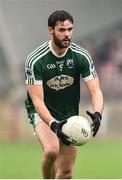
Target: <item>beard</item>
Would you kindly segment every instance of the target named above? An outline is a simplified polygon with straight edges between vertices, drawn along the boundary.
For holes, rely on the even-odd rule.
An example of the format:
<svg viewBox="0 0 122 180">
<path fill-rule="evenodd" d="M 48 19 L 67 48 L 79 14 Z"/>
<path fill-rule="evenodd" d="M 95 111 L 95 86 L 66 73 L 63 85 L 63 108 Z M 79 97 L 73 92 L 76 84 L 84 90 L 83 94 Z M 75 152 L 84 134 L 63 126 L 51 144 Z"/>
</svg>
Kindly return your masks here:
<svg viewBox="0 0 122 180">
<path fill-rule="evenodd" d="M 70 45 L 71 39 L 67 38 L 63 39 L 64 40 L 59 40 L 55 34 L 54 32 L 53 37 L 54 42 L 58 48 L 66 48 Z"/>
</svg>

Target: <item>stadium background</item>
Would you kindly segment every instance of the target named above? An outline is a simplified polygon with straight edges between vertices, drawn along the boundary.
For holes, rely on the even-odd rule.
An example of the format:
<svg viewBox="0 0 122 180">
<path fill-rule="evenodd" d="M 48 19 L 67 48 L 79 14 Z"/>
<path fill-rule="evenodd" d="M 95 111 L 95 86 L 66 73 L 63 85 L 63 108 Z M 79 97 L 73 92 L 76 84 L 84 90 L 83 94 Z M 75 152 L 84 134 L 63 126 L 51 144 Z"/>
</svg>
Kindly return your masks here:
<svg viewBox="0 0 122 180">
<path fill-rule="evenodd" d="M 19 179 L 27 178 L 29 179 L 33 178 L 37 179 L 42 177 L 40 173 L 40 163 L 42 155 L 41 147 L 34 135 L 32 128 L 27 121 L 27 116 L 24 107 L 24 100 L 26 95 L 24 81 L 24 62 L 28 54 L 34 49 L 48 39 L 47 24 L 47 18 L 54 10 L 61 9 L 68 11 L 73 15 L 75 23 L 74 34 L 73 40 L 89 50 L 94 59 L 95 64 L 101 81 L 101 86 L 105 100 L 105 109 L 103 115 L 103 119 L 101 128 L 97 137 L 87 144 L 79 149 L 79 152 L 75 167 L 75 171 L 74 178 L 79 179 L 85 178 L 112 179 L 122 178 L 122 11 L 122 0 L 56 0 L 0 0 L 0 178 Z M 85 115 L 85 111 L 91 108 L 89 94 L 81 81 L 81 107 L 80 105 L 81 114 Z"/>
</svg>

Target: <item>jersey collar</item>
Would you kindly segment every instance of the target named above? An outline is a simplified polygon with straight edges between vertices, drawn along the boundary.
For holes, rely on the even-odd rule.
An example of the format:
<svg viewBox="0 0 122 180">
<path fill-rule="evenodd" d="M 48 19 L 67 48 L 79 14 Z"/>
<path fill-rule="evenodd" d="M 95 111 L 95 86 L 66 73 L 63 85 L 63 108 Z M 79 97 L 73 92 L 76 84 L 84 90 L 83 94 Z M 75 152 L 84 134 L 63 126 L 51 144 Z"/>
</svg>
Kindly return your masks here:
<svg viewBox="0 0 122 180">
<path fill-rule="evenodd" d="M 51 43 L 51 39 L 49 42 L 49 46 L 52 53 L 54 55 L 59 58 L 61 58 L 65 56 L 68 50 L 68 47 L 66 50 L 62 55 L 58 55 L 52 47 Z"/>
</svg>

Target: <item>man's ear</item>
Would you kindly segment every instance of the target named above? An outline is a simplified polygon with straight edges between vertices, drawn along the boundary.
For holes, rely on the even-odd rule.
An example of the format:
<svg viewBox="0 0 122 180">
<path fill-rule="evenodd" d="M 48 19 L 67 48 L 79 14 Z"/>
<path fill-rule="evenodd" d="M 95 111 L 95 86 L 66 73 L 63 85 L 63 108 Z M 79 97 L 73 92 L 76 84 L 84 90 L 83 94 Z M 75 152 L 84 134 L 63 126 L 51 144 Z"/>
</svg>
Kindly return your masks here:
<svg viewBox="0 0 122 180">
<path fill-rule="evenodd" d="M 48 30 L 49 34 L 51 34 L 52 36 L 53 32 L 53 28 L 49 26 L 48 25 Z"/>
</svg>

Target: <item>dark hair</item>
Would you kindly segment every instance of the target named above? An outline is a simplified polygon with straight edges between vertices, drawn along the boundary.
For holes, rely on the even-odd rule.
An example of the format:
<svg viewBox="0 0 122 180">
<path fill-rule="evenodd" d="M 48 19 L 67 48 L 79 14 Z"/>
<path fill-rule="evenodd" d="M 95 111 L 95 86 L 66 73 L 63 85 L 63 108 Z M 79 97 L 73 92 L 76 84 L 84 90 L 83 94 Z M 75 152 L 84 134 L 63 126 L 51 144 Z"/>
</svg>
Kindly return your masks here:
<svg viewBox="0 0 122 180">
<path fill-rule="evenodd" d="M 73 25 L 73 17 L 67 12 L 63 10 L 58 10 L 54 12 L 49 16 L 48 21 L 48 26 L 52 26 L 50 27 L 54 28 L 57 22 L 57 21 L 61 21 L 64 22 L 66 20 L 72 21 L 71 22 Z"/>
</svg>

